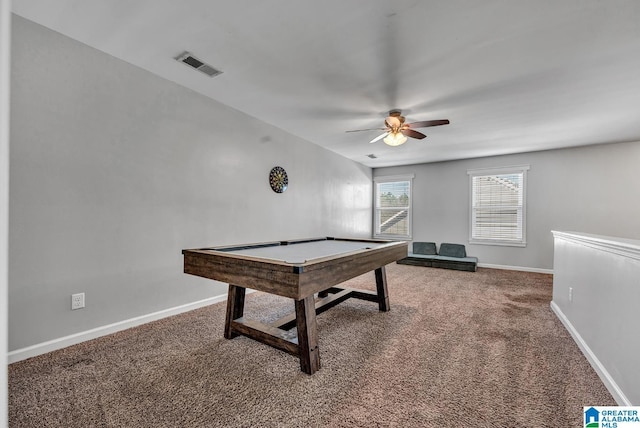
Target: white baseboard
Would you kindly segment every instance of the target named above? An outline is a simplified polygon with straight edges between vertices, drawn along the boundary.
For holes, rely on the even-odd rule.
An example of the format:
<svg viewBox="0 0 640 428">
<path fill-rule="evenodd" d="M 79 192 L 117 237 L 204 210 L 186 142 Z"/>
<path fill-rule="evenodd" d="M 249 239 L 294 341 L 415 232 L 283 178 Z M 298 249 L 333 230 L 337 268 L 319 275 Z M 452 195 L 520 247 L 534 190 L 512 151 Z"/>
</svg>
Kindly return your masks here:
<svg viewBox="0 0 640 428">
<path fill-rule="evenodd" d="M 619 406 L 632 406 L 632 403 L 630 402 L 602 364 L 570 322 L 556 303 L 552 301 L 550 305 L 552 310 L 557 316 L 571 335 L 578 346 L 611 394 Z M 590 403 L 585 403 L 585 405 L 590 405 Z"/>
<path fill-rule="evenodd" d="M 202 300 L 167 309 L 92 329 L 27 347 L 9 352 L 7 355 L 9 364 L 60 349 L 86 341 L 111 334 L 153 321 L 193 310 L 219 302 L 226 301 L 227 293 Z M 247 293 L 254 291 L 247 289 Z"/>
<path fill-rule="evenodd" d="M 478 267 L 497 269 L 507 270 L 511 270 L 529 272 L 549 274 L 553 274 L 553 269 L 534 268 L 528 267 L 513 266 L 501 265 L 482 263 L 478 263 Z"/>
</svg>

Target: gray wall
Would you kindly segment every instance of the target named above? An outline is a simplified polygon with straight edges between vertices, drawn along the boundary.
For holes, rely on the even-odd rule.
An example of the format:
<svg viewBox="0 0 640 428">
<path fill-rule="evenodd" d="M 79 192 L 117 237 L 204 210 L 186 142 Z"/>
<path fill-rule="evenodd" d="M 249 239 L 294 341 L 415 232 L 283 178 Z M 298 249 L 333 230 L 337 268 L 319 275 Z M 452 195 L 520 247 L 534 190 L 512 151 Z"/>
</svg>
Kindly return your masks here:
<svg viewBox="0 0 640 428">
<path fill-rule="evenodd" d="M 329 235 L 371 237 L 371 170 L 216 102 L 14 15 L 11 117 L 9 277 L 9 351 L 225 293 L 226 285 L 182 274 L 181 249 L 212 245 L 265 241 Z M 290 188 L 283 194 L 275 194 L 268 185 L 269 170 L 278 164 L 289 172 Z M 71 293 L 86 292 L 86 309 L 70 311 Z M 211 80 L 211 85 L 224 85 L 224 75 Z"/>
<path fill-rule="evenodd" d="M 480 263 L 537 269 L 553 269 L 553 241 L 551 230 L 568 230 L 628 238 L 640 239 L 640 142 L 603 145 L 447 162 L 375 169 L 374 176 L 414 173 L 413 241 L 453 242 L 467 244 L 467 253 L 478 257 Z M 526 248 L 477 245 L 469 245 L 469 179 L 467 173 L 469 169 L 510 166 L 530 164 L 527 179 L 527 244 Z"/>
</svg>

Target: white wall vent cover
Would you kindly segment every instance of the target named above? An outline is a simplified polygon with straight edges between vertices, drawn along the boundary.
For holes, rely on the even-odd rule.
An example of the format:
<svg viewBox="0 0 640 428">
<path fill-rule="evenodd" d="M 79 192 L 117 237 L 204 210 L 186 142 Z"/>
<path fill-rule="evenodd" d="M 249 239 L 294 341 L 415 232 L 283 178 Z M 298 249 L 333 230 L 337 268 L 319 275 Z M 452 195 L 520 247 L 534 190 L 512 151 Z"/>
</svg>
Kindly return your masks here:
<svg viewBox="0 0 640 428">
<path fill-rule="evenodd" d="M 188 52 L 184 52 L 184 53 L 177 57 L 176 60 L 182 62 L 190 67 L 202 72 L 210 77 L 217 76 L 223 72 L 209 65 L 198 59 Z"/>
</svg>

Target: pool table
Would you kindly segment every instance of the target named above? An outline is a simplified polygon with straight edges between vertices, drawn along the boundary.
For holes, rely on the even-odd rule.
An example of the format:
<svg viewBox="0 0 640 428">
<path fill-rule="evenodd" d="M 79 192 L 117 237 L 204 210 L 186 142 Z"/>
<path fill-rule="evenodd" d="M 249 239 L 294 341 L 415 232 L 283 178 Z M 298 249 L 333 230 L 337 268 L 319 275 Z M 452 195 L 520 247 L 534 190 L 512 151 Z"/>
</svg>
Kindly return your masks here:
<svg viewBox="0 0 640 428">
<path fill-rule="evenodd" d="M 389 303 L 385 266 L 408 256 L 407 242 L 366 239 L 354 239 L 326 237 L 320 238 L 214 247 L 183 250 L 185 273 L 229 283 L 224 337 L 228 339 L 243 335 L 299 357 L 302 371 L 310 375 L 320 369 L 320 358 L 316 320 L 316 315 L 350 298 L 361 299 L 377 303 L 380 311 L 389 311 Z M 269 324 L 243 318 L 246 287 L 294 299 L 295 313 Z M 336 285 L 370 271 L 375 271 L 376 292 L 340 287 Z"/>
</svg>

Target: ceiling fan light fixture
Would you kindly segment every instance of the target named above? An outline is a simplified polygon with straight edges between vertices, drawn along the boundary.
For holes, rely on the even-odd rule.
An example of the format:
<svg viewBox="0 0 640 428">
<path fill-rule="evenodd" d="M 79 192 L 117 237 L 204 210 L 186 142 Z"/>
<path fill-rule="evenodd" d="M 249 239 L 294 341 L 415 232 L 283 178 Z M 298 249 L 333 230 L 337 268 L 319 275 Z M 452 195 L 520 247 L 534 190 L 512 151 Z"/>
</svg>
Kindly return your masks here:
<svg viewBox="0 0 640 428">
<path fill-rule="evenodd" d="M 390 132 L 383 140 L 385 144 L 395 147 L 403 144 L 407 141 L 407 137 L 400 132 Z"/>
</svg>

